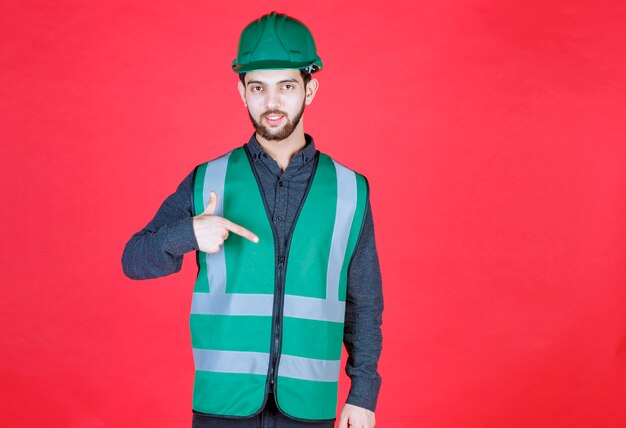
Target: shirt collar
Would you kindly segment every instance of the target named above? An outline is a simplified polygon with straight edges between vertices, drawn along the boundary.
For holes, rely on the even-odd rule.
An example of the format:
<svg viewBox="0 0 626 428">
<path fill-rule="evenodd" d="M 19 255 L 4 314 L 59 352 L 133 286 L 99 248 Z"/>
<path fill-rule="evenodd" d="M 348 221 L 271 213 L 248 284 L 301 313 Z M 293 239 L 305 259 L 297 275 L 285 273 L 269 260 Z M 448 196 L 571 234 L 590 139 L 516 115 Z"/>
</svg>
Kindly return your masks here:
<svg viewBox="0 0 626 428">
<path fill-rule="evenodd" d="M 297 166 L 303 165 L 311 161 L 315 157 L 316 151 L 314 140 L 309 134 L 305 134 L 306 145 L 294 155 L 289 164 Z M 254 133 L 248 141 L 247 145 L 254 162 L 256 162 L 264 155 L 269 156 L 265 151 L 256 138 L 256 133 Z"/>
</svg>

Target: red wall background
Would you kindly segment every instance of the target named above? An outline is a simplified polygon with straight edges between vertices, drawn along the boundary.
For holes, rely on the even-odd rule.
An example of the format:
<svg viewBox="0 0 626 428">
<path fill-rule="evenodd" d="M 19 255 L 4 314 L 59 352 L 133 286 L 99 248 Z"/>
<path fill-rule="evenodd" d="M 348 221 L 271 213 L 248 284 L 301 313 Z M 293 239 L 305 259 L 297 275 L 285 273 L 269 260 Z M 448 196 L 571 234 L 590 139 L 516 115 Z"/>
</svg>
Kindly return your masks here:
<svg viewBox="0 0 626 428">
<path fill-rule="evenodd" d="M 188 256 L 180 274 L 145 282 L 133 282 L 122 275 L 120 259 L 125 241 L 148 222 L 162 201 L 194 166 L 246 141 L 253 130 L 236 91 L 236 76 L 230 69 L 239 33 L 246 23 L 273 9 L 301 18 L 313 31 L 324 63 L 318 96 L 306 112 L 306 128 L 321 149 L 369 177 L 385 290 L 384 349 L 379 368 L 384 379 L 376 418 L 380 427 L 476 428 L 491 427 L 626 427 L 626 9 L 622 1 L 495 1 L 491 0 L 364 2 L 349 0 L 306 2 L 200 1 L 89 2 L 4 1 L 0 7 L 1 257 L 0 414 L 3 426 L 92 427 L 189 427 L 193 368 L 187 323 L 195 269 L 193 254 Z M 343 376 L 339 409 L 345 398 L 349 381 Z"/>
</svg>

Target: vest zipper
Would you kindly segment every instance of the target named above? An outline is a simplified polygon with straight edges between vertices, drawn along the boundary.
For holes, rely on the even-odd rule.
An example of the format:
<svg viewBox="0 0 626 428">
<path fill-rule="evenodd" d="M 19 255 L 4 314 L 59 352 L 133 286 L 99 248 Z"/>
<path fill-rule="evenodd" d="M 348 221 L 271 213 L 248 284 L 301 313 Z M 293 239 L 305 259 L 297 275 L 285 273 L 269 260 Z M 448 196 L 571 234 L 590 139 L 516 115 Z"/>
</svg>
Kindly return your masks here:
<svg viewBox="0 0 626 428">
<path fill-rule="evenodd" d="M 275 272 L 275 288 L 271 335 L 272 339 L 270 349 L 270 366 L 268 370 L 268 386 L 277 401 L 276 386 L 277 374 L 281 351 L 283 310 L 285 289 L 286 263 L 294 230 L 300 213 L 307 197 L 317 171 L 317 165 L 319 158 L 319 151 L 317 151 L 313 160 L 313 169 L 302 200 L 295 215 L 294 220 L 286 237 L 287 242 L 285 251 L 286 255 L 280 254 L 280 249 L 278 241 L 278 234 L 272 220 L 261 181 L 254 166 L 254 162 L 248 149 L 244 144 L 244 149 L 261 195 L 268 219 L 270 223 L 273 235 L 275 254 L 278 254 Z"/>
<path fill-rule="evenodd" d="M 275 282 L 276 286 L 275 292 L 278 297 L 275 301 L 274 313 L 281 315 L 273 317 L 272 330 L 272 341 L 270 353 L 270 365 L 269 380 L 271 385 L 275 385 L 277 376 L 278 357 L 280 354 L 280 343 L 282 336 L 282 313 L 284 302 L 284 281 L 285 255 L 279 255 L 277 259 L 277 265 Z M 273 388 L 275 391 L 275 386 Z"/>
</svg>

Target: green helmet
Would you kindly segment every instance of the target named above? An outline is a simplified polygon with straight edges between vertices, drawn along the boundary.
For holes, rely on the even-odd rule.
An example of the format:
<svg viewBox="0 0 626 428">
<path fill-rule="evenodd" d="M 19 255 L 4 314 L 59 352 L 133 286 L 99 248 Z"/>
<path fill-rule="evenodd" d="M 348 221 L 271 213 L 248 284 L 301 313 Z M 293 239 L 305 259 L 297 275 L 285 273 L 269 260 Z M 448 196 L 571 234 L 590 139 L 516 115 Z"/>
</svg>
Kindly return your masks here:
<svg viewBox="0 0 626 428">
<path fill-rule="evenodd" d="M 237 57 L 232 64 L 233 72 L 242 73 L 256 70 L 275 69 L 305 69 L 311 73 L 318 71 L 323 67 L 321 59 L 317 54 L 314 39 L 308 28 L 301 22 L 286 15 L 272 12 L 248 24 L 241 33 L 238 49 Z"/>
</svg>

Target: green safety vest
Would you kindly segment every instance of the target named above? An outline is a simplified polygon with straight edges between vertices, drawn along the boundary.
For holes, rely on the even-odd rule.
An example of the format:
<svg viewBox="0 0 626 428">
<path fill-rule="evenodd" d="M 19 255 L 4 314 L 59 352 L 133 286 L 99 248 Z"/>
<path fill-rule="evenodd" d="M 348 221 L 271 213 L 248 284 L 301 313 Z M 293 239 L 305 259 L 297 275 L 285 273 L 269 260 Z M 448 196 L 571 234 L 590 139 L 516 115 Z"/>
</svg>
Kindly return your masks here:
<svg viewBox="0 0 626 428">
<path fill-rule="evenodd" d="M 198 166 L 195 171 L 193 196 L 194 216 L 204 212 L 211 190 L 218 193 L 218 206 L 215 213 L 247 228 L 260 237 L 257 245 L 232 232 L 219 252 L 212 254 L 197 251 L 198 273 L 193 295 L 190 324 L 195 369 L 193 409 L 207 414 L 247 417 L 258 413 L 264 405 L 267 390 L 273 386 L 278 406 L 286 414 L 297 419 L 322 420 L 335 418 L 343 336 L 348 267 L 363 223 L 367 193 L 366 179 L 319 152 L 316 156 L 313 176 L 294 226 L 286 255 L 278 254 L 272 224 L 265 206 L 260 185 L 249 154 L 243 146 L 216 159 Z"/>
</svg>

